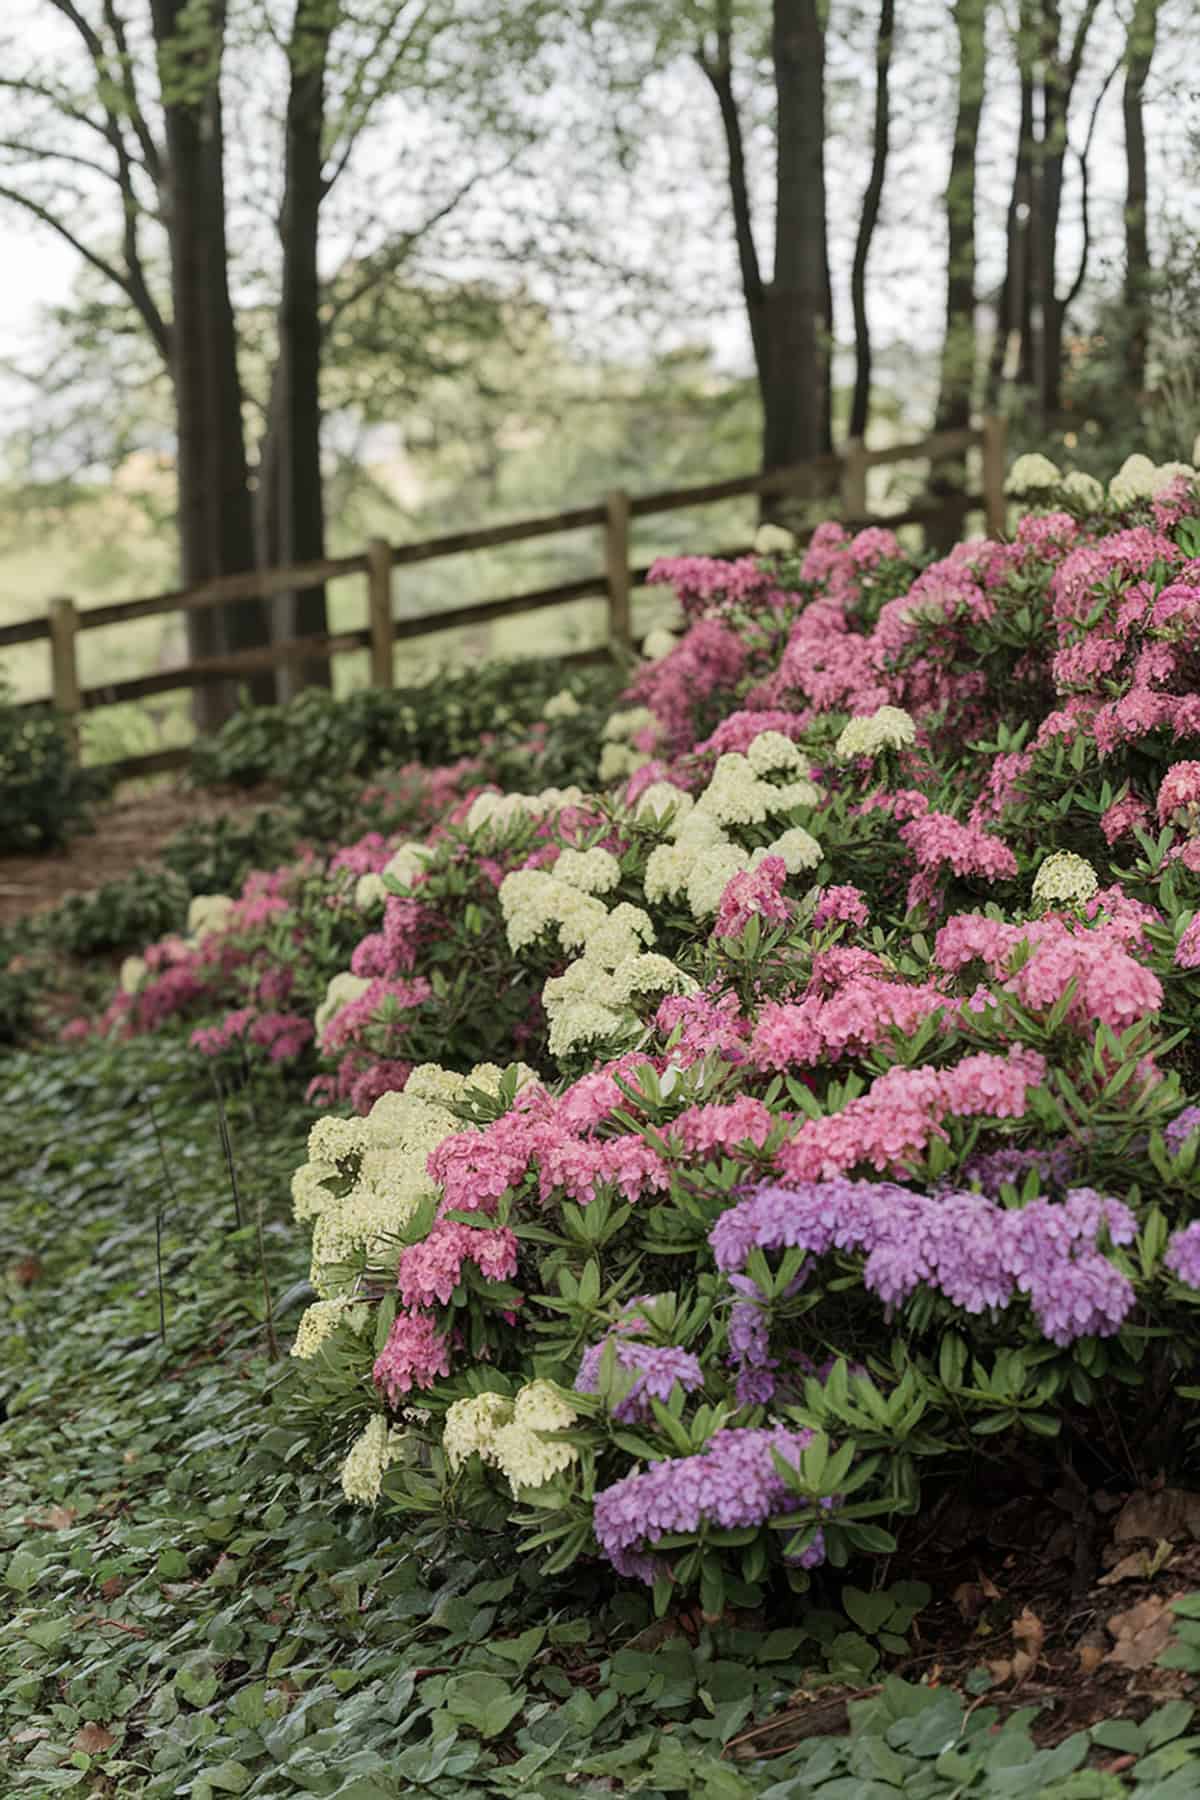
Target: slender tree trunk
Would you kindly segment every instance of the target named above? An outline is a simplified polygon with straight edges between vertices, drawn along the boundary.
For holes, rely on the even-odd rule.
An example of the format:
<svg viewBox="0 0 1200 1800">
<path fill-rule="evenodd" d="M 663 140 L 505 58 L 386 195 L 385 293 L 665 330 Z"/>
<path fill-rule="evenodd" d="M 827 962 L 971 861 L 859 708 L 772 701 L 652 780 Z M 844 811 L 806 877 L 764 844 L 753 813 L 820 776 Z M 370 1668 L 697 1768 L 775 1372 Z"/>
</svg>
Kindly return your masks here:
<svg viewBox="0 0 1200 1800">
<path fill-rule="evenodd" d="M 277 481 L 278 547 L 282 563 L 318 561 L 325 555 L 321 457 L 320 369 L 322 345 L 319 307 L 318 240 L 322 185 L 326 66 L 336 9 L 325 0 L 297 0 L 290 49 L 291 73 L 286 122 L 285 190 L 280 225 L 283 254 L 278 363 L 273 382 L 272 413 L 275 440 L 268 470 Z M 321 585 L 280 596 L 276 605 L 275 628 L 282 637 L 318 635 L 328 630 L 325 587 Z M 307 685 L 331 685 L 329 659 L 312 658 L 279 671 L 280 699 Z"/>
<path fill-rule="evenodd" d="M 881 0 L 876 50 L 876 82 L 871 171 L 862 204 L 851 275 L 851 290 L 855 335 L 855 379 L 848 433 L 851 438 L 863 437 L 868 424 L 872 366 L 871 342 L 866 301 L 866 274 L 871 243 L 879 215 L 889 149 L 890 123 L 889 79 L 894 25 L 894 0 Z"/>
<path fill-rule="evenodd" d="M 1147 215 L 1148 193 L 1147 157 L 1143 105 L 1145 88 L 1155 48 L 1159 0 L 1136 0 L 1128 33 L 1123 100 L 1127 174 L 1124 214 L 1125 240 L 1124 303 L 1126 312 L 1125 361 L 1126 379 L 1134 397 L 1145 389 L 1149 323 L 1149 296 L 1152 273 L 1149 248 Z"/>
<path fill-rule="evenodd" d="M 984 92 L 986 53 L 986 0 L 955 0 L 954 13 L 959 45 L 959 76 L 957 114 L 946 199 L 948 242 L 946 321 L 935 428 L 952 429 L 969 424 L 976 366 L 976 249 L 975 226 L 976 194 L 976 151 Z"/>
<path fill-rule="evenodd" d="M 177 419 L 178 522 L 182 579 L 186 587 L 254 568 L 254 535 L 245 446 L 234 317 L 228 288 L 220 69 L 225 19 L 223 0 L 208 0 L 205 33 L 197 33 L 197 0 L 151 0 L 152 21 L 159 58 L 167 150 L 166 213 L 172 288 L 171 364 Z M 249 600 L 187 614 L 188 646 L 193 657 L 263 645 L 269 641 L 269 616 L 261 601 Z M 274 698 L 274 677 L 266 673 L 197 690 L 194 705 L 197 726 L 209 730 L 232 712 L 243 684 L 259 702 Z"/>
<path fill-rule="evenodd" d="M 1058 295 L 1058 247 L 1067 133 L 1067 119 L 1072 84 L 1061 62 L 1061 18 L 1057 0 L 1043 0 L 1041 57 L 1042 69 L 1042 129 L 1036 157 L 1036 189 L 1034 262 L 1037 274 L 1036 299 L 1040 320 L 1037 342 L 1037 399 L 1043 424 L 1049 424 L 1060 411 L 1065 309 Z"/>
<path fill-rule="evenodd" d="M 820 0 L 774 0 L 772 42 L 778 108 L 774 275 L 767 296 L 768 379 L 765 410 L 763 466 L 770 470 L 830 453 L 832 446 L 831 401 L 832 306 L 827 241 L 824 154 L 824 26 Z"/>
<path fill-rule="evenodd" d="M 987 381 L 987 397 L 990 410 L 998 405 L 1002 387 L 1006 379 L 1026 388 L 1032 384 L 1032 342 L 1029 231 L 1031 215 L 1034 102 L 1034 76 L 1026 58 L 1019 57 L 1020 73 L 1019 125 L 1016 157 L 1006 219 L 1006 267 L 998 307 Z"/>
</svg>

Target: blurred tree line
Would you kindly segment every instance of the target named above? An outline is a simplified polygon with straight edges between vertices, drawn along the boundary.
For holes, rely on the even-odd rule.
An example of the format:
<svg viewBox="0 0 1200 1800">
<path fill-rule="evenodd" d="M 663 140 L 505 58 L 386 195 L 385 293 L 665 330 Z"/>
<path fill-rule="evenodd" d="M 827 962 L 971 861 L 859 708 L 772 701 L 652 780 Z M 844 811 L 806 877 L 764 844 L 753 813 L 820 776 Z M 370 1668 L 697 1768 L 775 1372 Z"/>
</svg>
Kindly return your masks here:
<svg viewBox="0 0 1200 1800">
<path fill-rule="evenodd" d="M 718 399 L 749 369 L 764 468 L 804 461 L 904 414 L 909 427 L 963 425 L 981 405 L 1009 412 L 1021 442 L 1074 441 L 1078 461 L 1116 461 L 1134 434 L 1160 453 L 1188 454 L 1195 426 L 1196 236 L 1187 187 L 1200 159 L 1187 84 L 1192 0 L 508 0 L 11 0 L 0 28 L 0 85 L 7 102 L 0 148 L 0 207 L 70 244 L 82 263 L 79 283 L 48 310 L 44 356 L 24 368 L 37 392 L 26 465 L 42 484 L 152 446 L 171 461 L 181 583 L 325 556 L 327 521 L 353 505 L 365 437 L 383 431 L 459 445 L 476 495 L 531 423 L 600 412 L 673 465 L 671 421 L 700 417 L 719 457 Z M 268 607 L 255 601 L 190 615 L 190 651 L 201 656 L 325 630 L 326 590 L 317 583 Z M 208 688 L 200 724 L 214 724 L 232 695 Z M 317 658 L 286 679 L 327 680 Z M 587 461 L 574 452 L 563 478 L 586 480 Z"/>
</svg>

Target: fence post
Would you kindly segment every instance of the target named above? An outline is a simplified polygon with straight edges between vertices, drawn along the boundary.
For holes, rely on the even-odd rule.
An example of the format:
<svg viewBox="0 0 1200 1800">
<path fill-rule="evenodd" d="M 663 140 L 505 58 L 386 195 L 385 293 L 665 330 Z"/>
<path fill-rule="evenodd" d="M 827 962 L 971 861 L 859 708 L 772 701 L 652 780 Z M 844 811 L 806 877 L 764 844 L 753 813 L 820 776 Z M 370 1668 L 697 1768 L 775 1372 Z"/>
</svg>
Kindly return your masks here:
<svg viewBox="0 0 1200 1800">
<path fill-rule="evenodd" d="M 996 537 L 1003 535 L 1007 522 L 1007 503 L 1004 489 L 1006 452 L 1006 419 L 1001 415 L 987 414 L 982 421 L 982 488 L 984 500 L 986 527 L 989 536 Z"/>
<path fill-rule="evenodd" d="M 605 560 L 610 645 L 620 653 L 632 650 L 631 586 L 630 579 L 630 504 L 628 494 L 620 489 L 606 495 Z"/>
<path fill-rule="evenodd" d="M 847 441 L 843 456 L 841 502 L 846 520 L 859 520 L 867 517 L 867 454 L 864 440 L 860 436 Z"/>
<path fill-rule="evenodd" d="M 367 547 L 371 682 L 374 687 L 392 689 L 395 685 L 394 658 L 394 627 L 392 607 L 392 554 L 390 542 L 380 539 L 372 539 Z"/>
<path fill-rule="evenodd" d="M 50 600 L 48 612 L 50 639 L 52 693 L 55 706 L 67 721 L 67 729 L 74 759 L 79 760 L 79 718 L 81 702 L 76 653 L 77 614 L 73 599 L 65 597 L 57 597 Z"/>
</svg>

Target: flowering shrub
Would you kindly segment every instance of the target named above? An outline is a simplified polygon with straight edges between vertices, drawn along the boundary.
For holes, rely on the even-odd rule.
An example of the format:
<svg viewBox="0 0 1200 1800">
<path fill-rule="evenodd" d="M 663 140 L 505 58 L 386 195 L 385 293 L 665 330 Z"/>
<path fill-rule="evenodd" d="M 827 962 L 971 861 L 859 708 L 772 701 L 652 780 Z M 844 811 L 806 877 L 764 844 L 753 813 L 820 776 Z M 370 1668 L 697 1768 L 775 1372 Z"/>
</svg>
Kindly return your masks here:
<svg viewBox="0 0 1200 1800">
<path fill-rule="evenodd" d="M 314 1301 L 294 1342 L 299 1377 L 344 1439 L 347 1497 L 508 1527 L 553 1570 L 589 1556 L 668 1595 L 695 1584 L 708 1611 L 775 1578 L 803 1587 L 818 1564 L 886 1548 L 923 1489 L 979 1456 L 1038 1450 L 1100 1465 L 1139 1444 L 1148 1471 L 1177 1461 L 1200 1338 L 1200 1113 L 1189 1033 L 1200 954 L 1200 731 L 1192 612 L 1200 602 L 1200 503 L 1191 471 L 1123 472 L 1110 491 L 1017 464 L 1016 488 L 1037 503 L 1007 542 L 971 542 L 923 568 L 887 531 L 820 526 L 802 554 L 787 545 L 731 563 L 688 557 L 655 571 L 677 587 L 686 629 L 644 662 L 605 723 L 561 695 L 529 742 L 542 785 L 493 782 L 478 761 L 430 775 L 440 806 L 423 833 L 369 835 L 330 858 L 251 877 L 238 897 L 195 907 L 188 937 L 153 947 L 109 1009 L 109 1029 L 146 1029 L 186 1011 L 200 1052 L 299 1061 L 312 1093 L 330 1103 L 294 1181 L 296 1218 L 312 1231 Z M 555 782 L 539 758 L 550 733 L 573 733 L 578 782 Z"/>
</svg>

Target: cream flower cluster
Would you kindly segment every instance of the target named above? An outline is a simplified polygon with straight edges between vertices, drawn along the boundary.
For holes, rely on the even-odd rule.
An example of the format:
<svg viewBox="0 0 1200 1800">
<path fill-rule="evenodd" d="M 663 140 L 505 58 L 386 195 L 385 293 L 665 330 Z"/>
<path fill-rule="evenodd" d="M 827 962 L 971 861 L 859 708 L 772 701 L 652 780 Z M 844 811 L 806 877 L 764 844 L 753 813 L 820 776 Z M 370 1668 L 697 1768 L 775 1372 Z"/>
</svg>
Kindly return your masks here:
<svg viewBox="0 0 1200 1800">
<path fill-rule="evenodd" d="M 198 940 L 204 936 L 225 929 L 236 902 L 232 897 L 219 894 L 194 896 L 190 902 L 187 917 L 187 935 L 194 940 Z"/>
<path fill-rule="evenodd" d="M 510 949 L 517 953 L 533 943 L 548 930 L 555 930 L 564 949 L 575 949 L 582 945 L 589 934 L 605 923 L 609 913 L 602 901 L 559 879 L 550 871 L 524 869 L 511 872 L 504 879 L 499 890 L 499 900 Z"/>
<path fill-rule="evenodd" d="M 613 713 L 607 720 L 602 730 L 603 745 L 598 772 L 600 783 L 607 784 L 635 772 L 650 760 L 647 753 L 634 749 L 630 741 L 636 734 L 658 725 L 655 716 L 648 707 L 640 706 Z"/>
<path fill-rule="evenodd" d="M 475 1077 L 449 1077 L 458 1087 L 435 1089 L 445 1070 L 415 1070 L 405 1091 L 383 1094 L 365 1118 L 324 1117 L 315 1124 L 309 1136 L 307 1163 L 297 1170 L 291 1185 L 296 1218 L 314 1220 L 311 1281 L 321 1299 L 353 1298 L 357 1258 L 370 1266 L 388 1265 L 396 1236 L 424 1201 L 439 1191 L 425 1169 L 429 1154 L 443 1139 L 461 1128 L 459 1121 L 439 1102 L 464 1090 Z M 480 1086 L 494 1077 L 498 1084 L 500 1072 L 487 1065 L 477 1072 Z M 425 1097 L 433 1087 L 439 1099 Z"/>
<path fill-rule="evenodd" d="M 399 1427 L 390 1427 L 384 1415 L 376 1413 L 351 1447 L 341 1469 L 341 1483 L 344 1495 L 351 1502 L 362 1505 L 373 1505 L 381 1494 L 383 1475 L 399 1454 L 404 1433 Z"/>
<path fill-rule="evenodd" d="M 486 1394 L 455 1402 L 446 1413 L 443 1444 L 452 1467 L 458 1467 L 472 1454 L 478 1454 L 485 1463 L 499 1469 L 514 1490 L 540 1488 L 579 1459 L 576 1446 L 542 1435 L 569 1429 L 579 1415 L 551 1383 L 537 1379 L 521 1388 L 511 1403 L 500 1395 Z"/>
<path fill-rule="evenodd" d="M 1045 907 L 1058 903 L 1080 904 L 1092 899 L 1099 890 L 1099 881 L 1095 869 L 1087 860 L 1073 853 L 1064 851 L 1052 853 L 1040 865 L 1032 886 L 1032 899 L 1035 906 Z"/>
<path fill-rule="evenodd" d="M 609 892 L 619 884 L 621 876 L 620 863 L 614 855 L 598 846 L 583 852 L 569 847 L 563 849 L 553 868 L 555 878 L 584 893 L 597 894 Z"/>
<path fill-rule="evenodd" d="M 580 804 L 584 798 L 582 790 L 572 786 L 564 789 L 550 787 L 535 795 L 486 793 L 478 795 L 467 813 L 463 828 L 468 832 L 476 832 L 487 826 L 502 831 L 516 820 L 544 818 L 567 807 Z"/>
<path fill-rule="evenodd" d="M 345 1323 L 360 1331 L 369 1318 L 367 1306 L 357 1304 L 348 1296 L 342 1295 L 330 1300 L 319 1301 L 309 1306 L 300 1319 L 291 1352 L 292 1357 L 306 1360 L 314 1356 L 323 1343 L 327 1341 L 341 1324 Z"/>
<path fill-rule="evenodd" d="M 1064 477 L 1061 484 L 1063 492 L 1090 508 L 1102 508 L 1105 498 L 1105 491 L 1102 483 L 1093 476 L 1083 471 L 1072 471 Z"/>
<path fill-rule="evenodd" d="M 772 523 L 765 523 L 758 528 L 754 542 L 754 549 L 757 555 L 762 556 L 790 554 L 797 549 L 797 540 L 793 533 Z"/>
<path fill-rule="evenodd" d="M 871 715 L 852 717 L 839 735 L 835 748 L 836 757 L 844 761 L 859 757 L 875 757 L 881 750 L 907 748 L 914 744 L 916 736 L 915 724 L 910 715 L 902 709 L 885 705 Z"/>
<path fill-rule="evenodd" d="M 355 889 L 355 905 L 361 911 L 366 911 L 384 902 L 391 891 L 385 883 L 386 876 L 402 886 L 411 886 L 418 874 L 422 873 L 433 853 L 427 845 L 411 841 L 399 846 L 381 873 L 369 872 L 359 877 Z"/>
<path fill-rule="evenodd" d="M 314 1014 L 314 1027 L 316 1038 L 320 1042 L 328 1025 L 337 1013 L 363 995 L 370 985 L 370 980 L 346 971 L 332 977 L 327 985 L 325 997 Z"/>
<path fill-rule="evenodd" d="M 672 652 L 676 647 L 678 640 L 675 634 L 665 626 L 658 626 L 648 632 L 642 643 L 641 652 L 643 659 L 650 661 L 659 661 Z"/>
<path fill-rule="evenodd" d="M 632 1003 L 642 996 L 697 992 L 697 983 L 667 958 L 656 953 L 633 952 L 611 965 L 593 954 L 589 946 L 589 954 L 570 965 L 561 976 L 546 981 L 542 997 L 549 1025 L 548 1044 L 552 1055 L 563 1056 L 586 1044 L 609 1043 L 638 1032 L 641 1023 Z"/>
<path fill-rule="evenodd" d="M 1129 456 L 1109 484 L 1109 496 L 1118 506 L 1125 506 L 1140 499 L 1154 499 L 1181 476 L 1195 482 L 1196 470 L 1190 465 L 1178 462 L 1169 462 L 1156 466 L 1150 458 L 1141 453 Z"/>
<path fill-rule="evenodd" d="M 781 855 L 791 874 L 817 865 L 821 859 L 820 845 L 806 830 L 793 826 L 767 846 L 748 852 L 729 837 L 726 826 L 762 823 L 778 814 L 817 805 L 822 794 L 811 778 L 811 764 L 801 751 L 779 732 L 764 732 L 751 742 L 745 754 L 731 752 L 719 757 L 708 787 L 695 802 L 666 784 L 656 784 L 641 797 L 635 814 L 643 823 L 671 817 L 665 833 L 670 841 L 656 846 L 648 858 L 644 883 L 646 897 L 652 904 L 684 895 L 694 918 L 701 920 L 715 914 L 727 883 L 736 873 L 755 868 L 768 856 Z M 779 784 L 769 776 L 784 776 Z"/>
<path fill-rule="evenodd" d="M 574 694 L 568 689 L 562 689 L 547 700 L 543 708 L 543 717 L 547 722 L 572 717 L 580 713 L 582 709 Z"/>
<path fill-rule="evenodd" d="M 119 973 L 119 985 L 122 992 L 132 995 L 139 991 L 147 975 L 148 967 L 144 959 L 139 956 L 131 955 L 122 960 Z"/>
<path fill-rule="evenodd" d="M 1005 482 L 1005 492 L 1014 497 L 1022 497 L 1051 490 L 1060 486 L 1063 480 L 1062 473 L 1054 462 L 1041 453 L 1026 453 L 1015 460 Z"/>
</svg>

